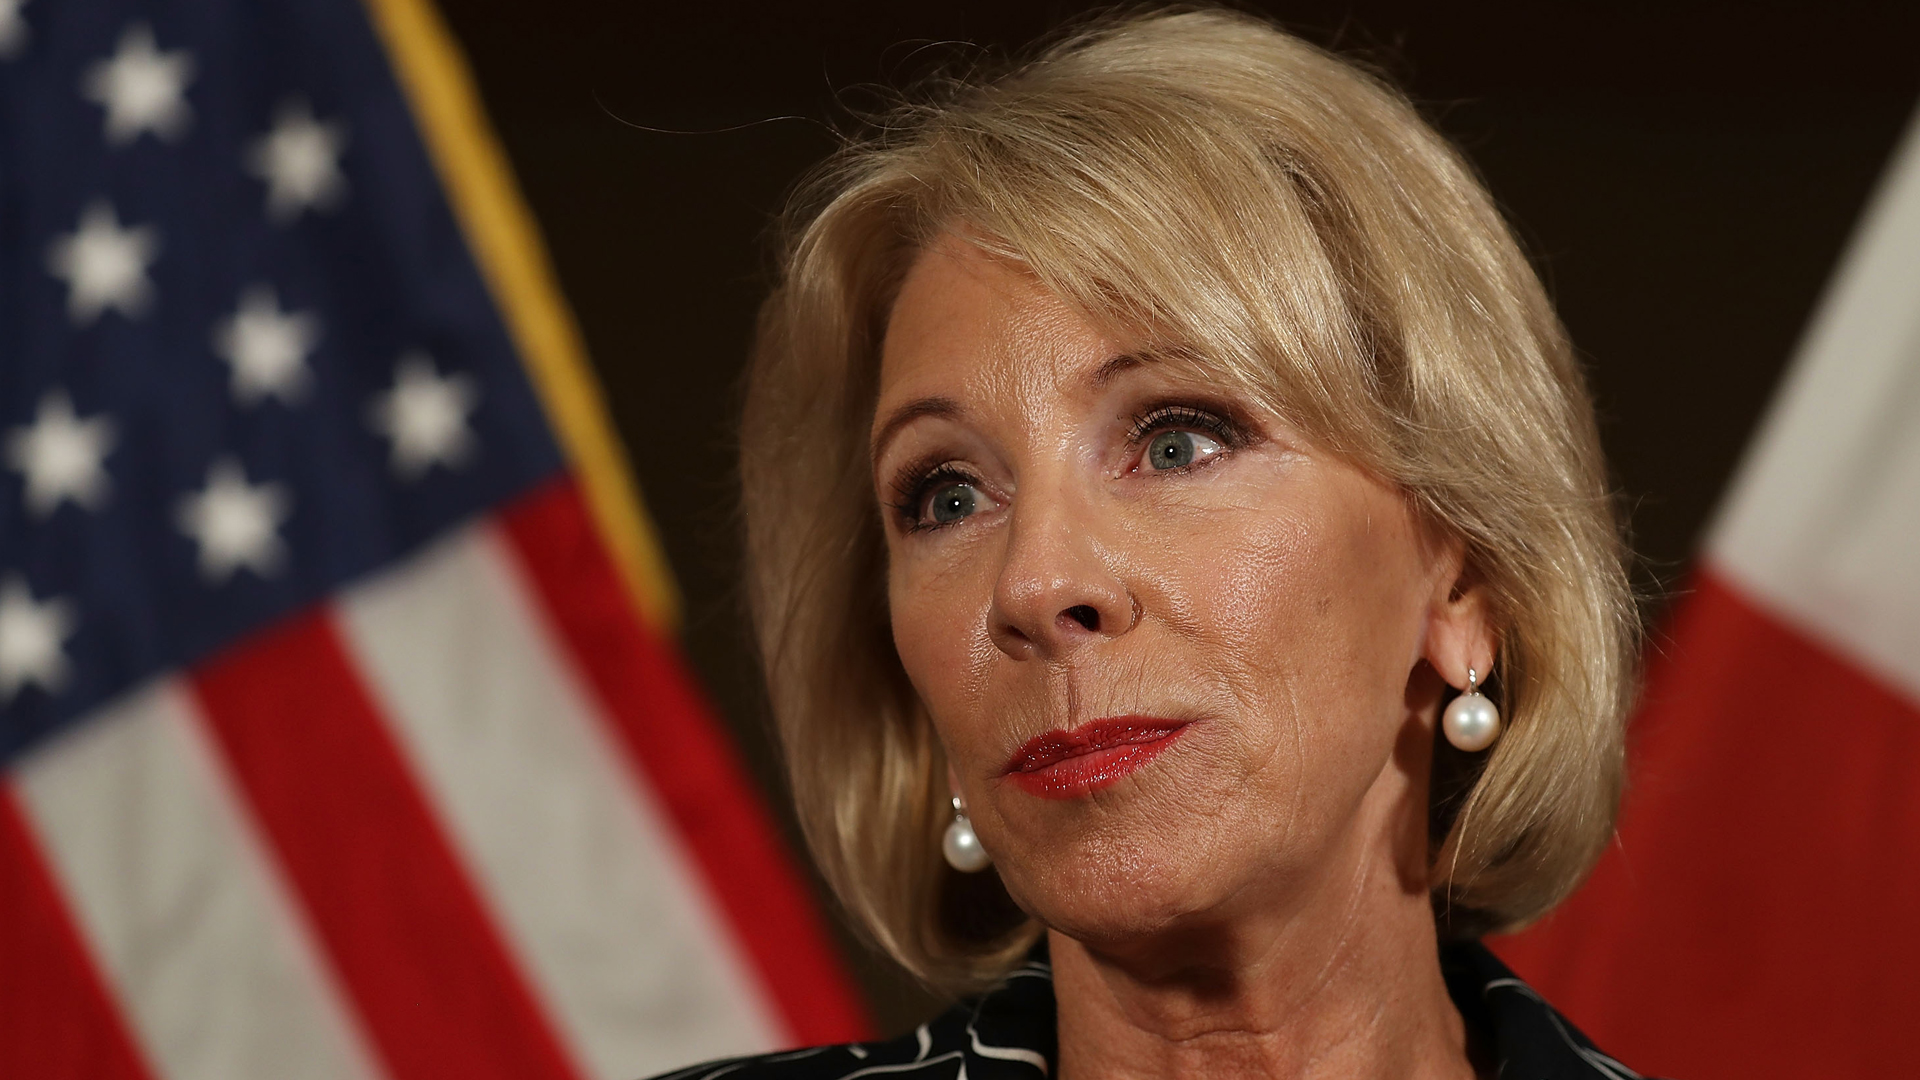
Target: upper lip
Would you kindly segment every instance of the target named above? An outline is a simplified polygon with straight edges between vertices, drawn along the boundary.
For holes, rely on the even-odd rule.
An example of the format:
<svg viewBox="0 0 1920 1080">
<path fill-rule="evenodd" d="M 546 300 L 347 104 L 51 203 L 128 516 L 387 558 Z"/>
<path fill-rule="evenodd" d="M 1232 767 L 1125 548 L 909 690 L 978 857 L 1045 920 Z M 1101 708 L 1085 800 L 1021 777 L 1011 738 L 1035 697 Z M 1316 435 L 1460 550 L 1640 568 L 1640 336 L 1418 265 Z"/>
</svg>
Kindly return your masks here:
<svg viewBox="0 0 1920 1080">
<path fill-rule="evenodd" d="M 1034 772 L 1065 759 L 1117 746 L 1157 741 L 1187 725 L 1191 721 L 1145 716 L 1120 716 L 1089 721 L 1069 730 L 1055 729 L 1030 739 L 1013 754 L 1005 768 L 1005 773 Z"/>
</svg>

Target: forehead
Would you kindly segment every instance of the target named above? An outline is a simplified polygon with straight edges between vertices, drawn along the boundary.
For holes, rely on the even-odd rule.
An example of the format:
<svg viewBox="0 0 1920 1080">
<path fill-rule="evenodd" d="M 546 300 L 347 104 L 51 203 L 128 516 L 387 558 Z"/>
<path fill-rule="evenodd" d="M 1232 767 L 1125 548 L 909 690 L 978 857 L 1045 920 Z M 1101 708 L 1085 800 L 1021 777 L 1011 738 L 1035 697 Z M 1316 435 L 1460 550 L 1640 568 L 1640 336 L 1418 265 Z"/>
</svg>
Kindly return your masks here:
<svg viewBox="0 0 1920 1080">
<path fill-rule="evenodd" d="M 1081 386 L 1119 351 L 1118 346 L 1023 269 L 959 239 L 946 235 L 921 251 L 908 272 L 890 315 L 881 357 L 880 394 L 881 405 L 916 396 L 988 393 L 998 390 L 1031 395 Z"/>
</svg>

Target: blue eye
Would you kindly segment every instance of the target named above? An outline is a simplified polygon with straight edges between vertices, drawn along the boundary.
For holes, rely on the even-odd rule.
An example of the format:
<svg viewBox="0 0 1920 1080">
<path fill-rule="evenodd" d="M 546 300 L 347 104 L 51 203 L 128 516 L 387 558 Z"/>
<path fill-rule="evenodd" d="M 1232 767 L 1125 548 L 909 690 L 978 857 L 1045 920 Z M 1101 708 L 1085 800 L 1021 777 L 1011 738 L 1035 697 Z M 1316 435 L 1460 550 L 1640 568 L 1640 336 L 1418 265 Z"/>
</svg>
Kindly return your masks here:
<svg viewBox="0 0 1920 1080">
<path fill-rule="evenodd" d="M 942 485 L 930 494 L 926 509 L 926 516 L 935 524 L 944 525 L 959 521 L 973 514 L 978 507 L 979 494 L 972 484 L 955 482 Z"/>
<path fill-rule="evenodd" d="M 1149 441 L 1145 454 L 1152 468 L 1156 470 L 1178 469 L 1190 465 L 1197 459 L 1210 456 L 1223 448 L 1218 442 L 1204 435 L 1182 430 L 1162 430 Z"/>
</svg>

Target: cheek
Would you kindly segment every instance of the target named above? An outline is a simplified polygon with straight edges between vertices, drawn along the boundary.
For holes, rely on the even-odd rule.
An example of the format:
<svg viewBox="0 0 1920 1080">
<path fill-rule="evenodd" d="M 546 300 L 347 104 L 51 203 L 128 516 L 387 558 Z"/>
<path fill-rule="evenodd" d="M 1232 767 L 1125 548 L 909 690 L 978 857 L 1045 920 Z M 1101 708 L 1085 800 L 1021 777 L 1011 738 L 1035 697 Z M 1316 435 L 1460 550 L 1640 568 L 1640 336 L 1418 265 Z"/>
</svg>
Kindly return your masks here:
<svg viewBox="0 0 1920 1080">
<path fill-rule="evenodd" d="M 1417 649 L 1418 618 L 1402 547 L 1410 542 L 1395 517 L 1370 504 L 1362 499 L 1300 500 L 1302 511 L 1249 508 L 1215 516 L 1204 556 L 1165 560 L 1155 576 L 1173 627 L 1237 702 L 1247 776 L 1263 775 L 1266 783 L 1292 787 L 1307 773 L 1324 778 L 1346 773 L 1354 783 L 1331 783 L 1342 792 L 1369 779 L 1389 753 L 1400 718 L 1409 655 Z"/>
<path fill-rule="evenodd" d="M 1175 636 L 1186 639 L 1196 661 L 1214 672 L 1242 698 L 1285 697 L 1314 655 L 1323 652 L 1333 610 L 1322 584 L 1328 579 L 1323 541 L 1303 518 L 1293 514 L 1238 510 L 1215 515 L 1207 524 L 1203 545 L 1139 544 L 1138 549 L 1159 552 L 1139 576 L 1155 596 L 1144 598 L 1147 610 L 1157 609 Z"/>
<path fill-rule="evenodd" d="M 984 628 L 990 596 L 971 560 L 952 557 L 936 560 L 916 552 L 904 556 L 896 550 L 889 571 L 890 619 L 895 648 L 907 675 L 938 724 L 966 710 L 966 704 L 978 697 L 990 642 Z"/>
</svg>

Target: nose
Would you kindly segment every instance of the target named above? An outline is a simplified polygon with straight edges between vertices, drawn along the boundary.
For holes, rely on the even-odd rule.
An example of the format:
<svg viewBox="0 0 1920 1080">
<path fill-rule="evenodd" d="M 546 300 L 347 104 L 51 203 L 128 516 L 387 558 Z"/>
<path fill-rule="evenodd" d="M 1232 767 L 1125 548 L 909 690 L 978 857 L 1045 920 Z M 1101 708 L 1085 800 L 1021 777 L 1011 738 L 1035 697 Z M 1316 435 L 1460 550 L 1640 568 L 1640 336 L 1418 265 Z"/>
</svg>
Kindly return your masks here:
<svg viewBox="0 0 1920 1080">
<path fill-rule="evenodd" d="M 1079 647 L 1129 632 L 1137 619 L 1134 598 L 1116 572 L 1109 556 L 1095 540 L 1087 509 L 1072 500 L 1048 497 L 1029 488 L 1016 497 L 1004 559 L 996 584 L 990 616 L 990 633 L 997 648 L 1014 659 L 1056 659 Z"/>
</svg>

